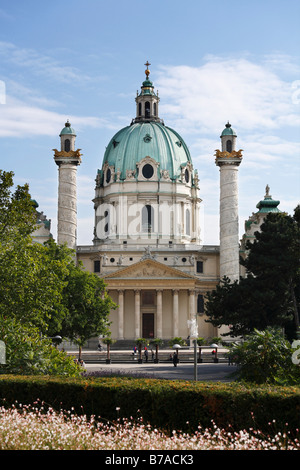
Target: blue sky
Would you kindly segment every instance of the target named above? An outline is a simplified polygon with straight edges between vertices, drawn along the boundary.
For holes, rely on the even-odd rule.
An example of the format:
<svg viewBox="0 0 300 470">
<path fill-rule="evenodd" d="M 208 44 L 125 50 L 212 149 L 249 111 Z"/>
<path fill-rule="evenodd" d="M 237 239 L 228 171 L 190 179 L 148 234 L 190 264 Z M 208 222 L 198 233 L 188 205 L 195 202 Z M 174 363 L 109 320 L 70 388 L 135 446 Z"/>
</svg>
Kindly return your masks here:
<svg viewBox="0 0 300 470">
<path fill-rule="evenodd" d="M 78 170 L 78 244 L 91 244 L 93 236 L 93 211 L 94 181 L 97 169 L 101 167 L 105 149 L 114 133 L 130 123 L 135 114 L 135 96 L 144 79 L 145 61 L 150 61 L 151 78 L 160 96 L 160 117 L 185 139 L 199 174 L 202 205 L 202 236 L 204 244 L 218 244 L 219 171 L 214 162 L 215 149 L 220 148 L 220 135 L 228 119 L 238 134 L 237 147 L 243 149 L 243 161 L 239 169 L 240 231 L 242 236 L 245 221 L 256 209 L 257 202 L 263 198 L 267 183 L 274 199 L 280 200 L 280 209 L 292 214 L 299 200 L 300 59 L 299 0 L 206 1 L 198 0 L 153 0 L 149 2 L 133 0 L 83 0 L 40 2 L 36 0 L 0 0 L 0 168 L 14 171 L 16 184 L 29 183 L 32 197 L 38 201 L 40 208 L 52 221 L 52 233 L 56 238 L 57 168 L 53 160 L 52 148 L 59 148 L 59 133 L 68 118 L 77 132 L 76 147 L 82 149 L 83 161 Z"/>
</svg>

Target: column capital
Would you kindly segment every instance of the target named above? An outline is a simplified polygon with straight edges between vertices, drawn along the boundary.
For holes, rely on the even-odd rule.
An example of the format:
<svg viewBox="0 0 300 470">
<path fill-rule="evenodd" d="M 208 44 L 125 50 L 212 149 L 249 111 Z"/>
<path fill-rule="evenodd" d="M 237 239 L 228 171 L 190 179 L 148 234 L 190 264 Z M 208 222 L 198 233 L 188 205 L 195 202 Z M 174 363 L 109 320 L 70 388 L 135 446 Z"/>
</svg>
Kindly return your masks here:
<svg viewBox="0 0 300 470">
<path fill-rule="evenodd" d="M 239 166 L 242 160 L 242 151 L 241 149 L 238 151 L 232 151 L 231 153 L 224 151 L 216 150 L 215 156 L 216 158 L 215 162 L 217 166 L 232 165 L 234 165 Z"/>
</svg>

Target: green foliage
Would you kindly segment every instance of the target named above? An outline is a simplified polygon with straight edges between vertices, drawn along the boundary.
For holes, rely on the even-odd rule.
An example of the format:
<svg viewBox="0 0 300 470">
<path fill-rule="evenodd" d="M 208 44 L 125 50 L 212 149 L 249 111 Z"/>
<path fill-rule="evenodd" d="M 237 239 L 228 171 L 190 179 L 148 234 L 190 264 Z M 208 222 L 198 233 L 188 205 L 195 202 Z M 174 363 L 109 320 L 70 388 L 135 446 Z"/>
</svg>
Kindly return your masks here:
<svg viewBox="0 0 300 470">
<path fill-rule="evenodd" d="M 205 344 L 205 339 L 202 337 L 198 337 L 197 340 L 197 345 L 200 346 Z"/>
<path fill-rule="evenodd" d="M 102 341 L 103 343 L 107 345 L 111 345 L 115 343 L 117 341 L 115 340 L 114 340 L 110 337 L 105 337 L 107 338 L 103 338 Z"/>
<path fill-rule="evenodd" d="M 300 387 L 282 387 L 258 386 L 233 383 L 227 384 L 178 380 L 174 381 L 151 379 L 135 379 L 126 377 L 96 378 L 85 377 L 78 379 L 63 378 L 6 376 L 0 376 L 0 396 L 5 397 L 6 407 L 18 400 L 21 404 L 32 404 L 38 399 L 56 409 L 74 410 L 76 414 L 94 415 L 106 420 L 115 420 L 119 417 L 129 417 L 138 418 L 143 417 L 143 421 L 152 425 L 170 432 L 174 429 L 190 432 L 197 429 L 200 424 L 203 428 L 211 426 L 212 421 L 220 428 L 235 430 L 254 428 L 269 434 L 272 430 L 267 423 L 275 421 L 273 432 L 285 430 L 287 422 L 289 430 L 293 431 L 299 427 Z"/>
<path fill-rule="evenodd" d="M 283 213 L 269 213 L 262 225 L 260 232 L 255 232 L 256 239 L 252 243 L 248 242 L 247 247 L 247 255 L 245 260 L 241 260 L 247 271 L 247 277 L 234 282 L 224 276 L 214 291 L 208 294 L 205 309 L 209 321 L 215 326 L 228 325 L 230 329 L 228 334 L 232 336 L 245 336 L 255 329 L 263 330 L 268 327 L 284 327 L 289 334 L 290 339 L 295 338 L 299 332 L 299 321 L 300 281 L 299 259 L 300 247 L 299 214 L 300 208 L 296 207 L 293 217 Z"/>
<path fill-rule="evenodd" d="M 239 379 L 244 381 L 257 383 L 259 384 L 264 383 L 288 385 L 300 384 L 300 365 L 293 363 L 292 358 L 294 350 L 288 341 L 283 337 L 282 332 L 278 329 L 267 329 L 264 331 L 259 331 L 255 329 L 251 334 L 246 337 L 244 341 L 240 344 L 233 345 L 230 350 L 231 360 L 239 366 L 237 374 Z"/>
<path fill-rule="evenodd" d="M 145 344 L 146 345 L 148 341 L 146 338 L 137 338 L 135 341 L 138 346 L 141 346 Z"/>
<path fill-rule="evenodd" d="M 21 240 L 16 247 L 12 245 L 0 248 L 0 313 L 12 317 L 19 319 L 22 323 L 39 327 L 42 332 L 46 333 L 50 322 L 59 324 L 59 318 L 63 314 L 62 297 L 63 290 L 65 283 L 64 279 L 67 273 L 67 267 L 66 262 L 51 259 L 49 255 L 47 247 L 37 244 L 30 243 L 32 241 Z"/>
<path fill-rule="evenodd" d="M 181 346 L 186 346 L 186 344 L 185 340 L 180 337 L 175 337 L 171 338 L 169 342 L 169 346 L 171 347 L 176 344 L 179 344 Z"/>
<path fill-rule="evenodd" d="M 13 173 L 0 171 L 0 318 L 11 320 L 15 328 L 25 328 L 29 351 L 20 346 L 20 352 L 23 351 L 23 356 L 10 355 L 10 361 L 14 358 L 24 364 L 39 364 L 36 370 L 41 370 L 41 363 L 45 364 L 46 348 L 36 346 L 36 328 L 41 335 L 54 336 L 58 334 L 65 336 L 77 343 L 80 347 L 93 335 L 106 334 L 108 330 L 108 316 L 110 309 L 116 307 L 105 291 L 104 281 L 94 274 L 84 271 L 82 265 L 75 263 L 75 252 L 50 240 L 44 245 L 34 243 L 30 235 L 36 227 L 36 217 L 34 205 L 31 200 L 27 185 L 19 186 L 13 192 Z M 57 353 L 49 349 L 50 364 Z M 59 362 L 58 355 L 55 363 Z M 50 370 L 45 366 L 45 371 Z"/>
<path fill-rule="evenodd" d="M 259 232 L 255 232 L 255 239 L 252 243 L 248 242 L 246 248 L 248 251 L 247 257 L 241 262 L 245 267 L 248 272 L 252 274 L 260 285 L 264 295 L 269 295 L 268 309 L 273 317 L 278 317 L 278 325 L 282 326 L 289 325 L 293 322 L 295 331 L 299 329 L 299 314 L 298 312 L 300 299 L 299 292 L 300 270 L 299 262 L 300 248 L 300 206 L 297 206 L 292 217 L 285 213 L 270 213 L 266 218 Z"/>
<path fill-rule="evenodd" d="M 1 372 L 13 374 L 36 375 L 44 374 L 49 375 L 58 375 L 78 377 L 80 374 L 80 370 L 71 357 L 67 357 L 66 353 L 58 351 L 51 343 L 50 339 L 41 337 L 39 330 L 33 327 L 24 326 L 15 319 L 6 317 L 0 316 L 0 338 L 5 342 L 6 350 L 6 364 L 0 367 Z"/>
<path fill-rule="evenodd" d="M 66 285 L 63 292 L 64 303 L 67 313 L 62 326 L 63 334 L 66 336 L 81 348 L 91 336 L 108 335 L 108 317 L 111 309 L 117 307 L 106 293 L 104 281 L 96 275 L 83 270 L 81 263 L 78 266 L 70 265 Z"/>
<path fill-rule="evenodd" d="M 66 261 L 53 259 L 49 254 L 49 248 L 33 242 L 30 235 L 35 228 L 36 220 L 35 209 L 28 191 L 28 185 L 18 186 L 13 193 L 13 173 L 0 171 L 0 314 L 16 318 L 22 323 L 39 327 L 42 332 L 46 332 L 50 318 L 59 317 L 61 311 L 58 307 L 61 303 L 62 290 L 64 286 L 64 279 L 66 272 Z"/>
<path fill-rule="evenodd" d="M 21 186 L 18 185 L 13 192 L 13 172 L 7 172 L 0 169 L 0 239 L 2 244 L 10 243 L 12 241 L 18 242 L 21 239 L 30 235 L 34 229 L 36 221 L 34 205 L 33 204 L 30 197 L 28 184 Z"/>
</svg>

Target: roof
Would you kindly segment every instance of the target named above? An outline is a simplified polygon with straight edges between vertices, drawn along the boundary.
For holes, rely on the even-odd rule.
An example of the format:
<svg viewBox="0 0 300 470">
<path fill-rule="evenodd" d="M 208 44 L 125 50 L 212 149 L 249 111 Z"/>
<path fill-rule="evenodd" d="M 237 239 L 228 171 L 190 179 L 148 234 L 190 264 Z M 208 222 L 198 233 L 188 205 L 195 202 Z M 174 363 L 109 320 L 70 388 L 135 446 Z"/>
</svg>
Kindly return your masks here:
<svg viewBox="0 0 300 470">
<path fill-rule="evenodd" d="M 233 136 L 237 136 L 236 132 L 235 131 L 231 126 L 232 125 L 228 122 L 226 125 L 225 129 L 222 132 L 221 137 L 224 136 L 229 135 Z"/>
<path fill-rule="evenodd" d="M 159 170 L 167 170 L 171 179 L 175 179 L 181 175 L 182 167 L 191 161 L 190 153 L 182 137 L 175 131 L 159 122 L 150 121 L 135 123 L 118 131 L 111 140 L 105 152 L 103 160 L 103 166 L 106 162 L 110 166 L 114 166 L 116 171 L 121 171 L 120 179 L 126 179 L 126 170 L 136 170 L 136 164 L 146 157 L 150 157 L 159 163 Z"/>
<path fill-rule="evenodd" d="M 271 196 L 265 196 L 264 200 L 260 201 L 256 206 L 259 210 L 258 212 L 260 213 L 279 212 L 281 212 L 280 211 L 277 206 L 280 204 L 280 201 L 277 201 L 273 200 Z"/>
<path fill-rule="evenodd" d="M 65 126 L 62 130 L 60 134 L 60 136 L 65 135 L 75 135 L 76 137 L 76 133 L 75 131 L 71 126 L 71 125 L 68 120 L 65 124 Z"/>
</svg>

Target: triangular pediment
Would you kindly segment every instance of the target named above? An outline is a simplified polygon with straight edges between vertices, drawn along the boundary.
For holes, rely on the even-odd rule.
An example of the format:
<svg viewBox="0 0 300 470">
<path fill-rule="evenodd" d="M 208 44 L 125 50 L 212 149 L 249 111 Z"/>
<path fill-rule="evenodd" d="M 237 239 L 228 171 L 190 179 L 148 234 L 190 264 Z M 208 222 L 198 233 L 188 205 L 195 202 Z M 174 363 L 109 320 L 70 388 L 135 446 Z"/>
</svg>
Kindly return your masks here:
<svg viewBox="0 0 300 470">
<path fill-rule="evenodd" d="M 120 269 L 116 272 L 105 275 L 103 279 L 171 279 L 195 279 L 195 277 L 187 273 L 185 273 L 179 270 L 165 265 L 155 260 L 150 259 L 146 259 L 127 267 Z"/>
</svg>

